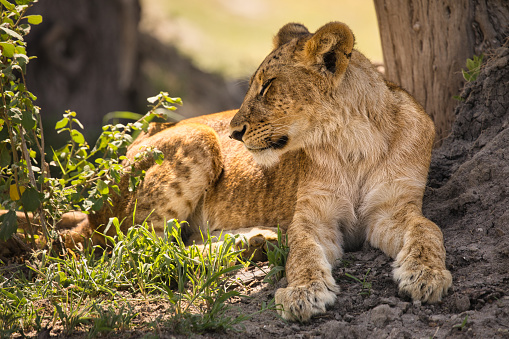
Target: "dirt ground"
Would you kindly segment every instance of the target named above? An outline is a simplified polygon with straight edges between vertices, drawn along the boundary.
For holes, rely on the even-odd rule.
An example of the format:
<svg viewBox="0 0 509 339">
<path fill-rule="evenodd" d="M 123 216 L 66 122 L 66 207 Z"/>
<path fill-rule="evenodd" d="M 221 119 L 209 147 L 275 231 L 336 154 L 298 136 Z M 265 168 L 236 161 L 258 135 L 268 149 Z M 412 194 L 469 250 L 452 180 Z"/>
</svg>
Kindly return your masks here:
<svg viewBox="0 0 509 339">
<path fill-rule="evenodd" d="M 236 331 L 193 335 L 197 338 L 375 338 L 509 338 L 509 66 L 509 48 L 501 48 L 495 51 L 475 82 L 468 84 L 462 94 L 463 99 L 456 112 L 457 118 L 451 134 L 434 154 L 424 201 L 424 214 L 438 224 L 443 230 L 448 257 L 446 263 L 453 276 L 453 287 L 441 303 L 432 305 L 423 304 L 398 296 L 397 286 L 391 278 L 391 260 L 380 251 L 365 245 L 362 250 L 346 254 L 344 259 L 334 270 L 334 275 L 341 290 L 335 303 L 326 313 L 304 324 L 285 322 L 272 311 L 263 312 L 242 323 Z M 264 274 L 259 268 L 251 268 L 237 277 L 247 281 L 248 289 L 241 291 L 249 296 L 233 300 L 232 314 L 251 314 L 260 310 L 262 304 L 270 301 L 278 287 L 284 286 L 284 279 L 275 286 L 262 282 Z M 135 322 L 149 322 L 164 314 L 168 306 L 162 301 L 135 305 L 135 310 L 141 314 Z M 141 337 L 177 338 L 186 336 L 175 335 L 168 329 L 161 327 L 156 330 L 138 331 L 110 334 L 110 337 L 136 338 Z M 51 335 L 58 335 L 58 331 L 53 331 Z M 43 338 L 50 333 L 41 333 Z M 77 337 L 87 336 L 82 333 Z"/>
</svg>

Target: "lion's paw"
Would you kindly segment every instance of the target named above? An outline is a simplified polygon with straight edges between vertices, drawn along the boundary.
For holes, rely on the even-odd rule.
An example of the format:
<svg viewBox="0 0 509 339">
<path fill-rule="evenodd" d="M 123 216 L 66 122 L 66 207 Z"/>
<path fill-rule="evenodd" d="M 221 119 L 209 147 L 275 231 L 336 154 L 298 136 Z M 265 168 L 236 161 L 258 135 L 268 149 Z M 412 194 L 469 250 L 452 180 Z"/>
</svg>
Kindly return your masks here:
<svg viewBox="0 0 509 339">
<path fill-rule="evenodd" d="M 399 283 L 399 292 L 404 295 L 408 295 L 414 300 L 419 300 L 423 302 L 433 303 L 441 300 L 447 293 L 452 284 L 452 278 L 451 274 L 447 269 L 433 268 L 423 265 L 416 265 L 409 269 L 406 268 L 407 264 L 399 267 L 397 267 L 394 271 L 395 280 Z"/>
<path fill-rule="evenodd" d="M 326 283 L 316 281 L 308 285 L 282 288 L 281 288 L 276 291 L 275 298 L 275 302 L 282 307 L 277 311 L 284 319 L 293 321 L 295 320 L 303 322 L 307 321 L 314 315 L 322 313 L 326 311 L 326 306 L 335 303 L 337 287 L 333 285 L 332 289 L 326 286 Z"/>
<path fill-rule="evenodd" d="M 239 238 L 236 243 L 236 248 L 245 250 L 241 253 L 243 257 L 255 261 L 266 261 L 267 257 L 266 253 L 269 248 L 268 247 L 267 243 L 277 244 L 277 233 L 267 230 L 261 230 L 255 229 L 255 230 Z"/>
</svg>

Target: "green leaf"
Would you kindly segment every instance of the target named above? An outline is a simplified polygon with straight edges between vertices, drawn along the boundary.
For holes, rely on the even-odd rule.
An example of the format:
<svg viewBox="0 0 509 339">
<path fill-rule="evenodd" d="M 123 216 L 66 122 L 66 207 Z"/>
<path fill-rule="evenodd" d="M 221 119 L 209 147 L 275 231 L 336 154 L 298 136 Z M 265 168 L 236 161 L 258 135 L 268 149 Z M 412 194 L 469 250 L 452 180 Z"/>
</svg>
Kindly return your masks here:
<svg viewBox="0 0 509 339">
<path fill-rule="evenodd" d="M 176 110 L 176 107 L 172 105 L 174 104 L 167 102 L 162 102 L 162 106 L 167 109 L 170 110 Z"/>
<path fill-rule="evenodd" d="M 73 117 L 72 122 L 73 122 L 77 124 L 81 129 L 84 129 L 83 125 L 81 123 L 78 119 L 74 118 Z"/>
<path fill-rule="evenodd" d="M 11 154 L 4 143 L 0 147 L 0 167 L 6 167 L 10 165 L 11 163 Z"/>
<path fill-rule="evenodd" d="M 29 58 L 24 54 L 14 54 L 13 56 L 20 65 L 22 66 L 26 65 L 29 61 Z"/>
<path fill-rule="evenodd" d="M 83 134 L 76 130 L 72 130 L 71 133 L 71 137 L 73 141 L 79 144 L 84 144 L 85 140 Z"/>
<path fill-rule="evenodd" d="M 112 177 L 116 182 L 120 182 L 121 176 L 120 178 L 120 173 L 118 171 L 114 170 L 110 170 L 110 174 Z"/>
<path fill-rule="evenodd" d="M 154 150 L 152 154 L 155 161 L 158 165 L 160 165 L 162 164 L 164 159 L 164 155 L 161 151 L 157 150 Z"/>
<path fill-rule="evenodd" d="M 16 11 L 15 6 L 15 5 L 11 3 L 6 0 L 0 0 L 0 3 L 4 5 L 9 11 L 14 12 L 18 14 L 20 14 Z"/>
<path fill-rule="evenodd" d="M 475 68 L 475 65 L 474 60 L 471 59 L 467 59 L 466 65 L 469 70 L 471 70 Z"/>
<path fill-rule="evenodd" d="M 98 199 L 93 203 L 92 208 L 92 210 L 97 211 L 98 211 L 102 208 L 104 201 L 102 199 Z"/>
<path fill-rule="evenodd" d="M 15 47 L 12 43 L 6 42 L 0 42 L 0 46 L 2 49 L 2 55 L 3 55 L 9 58 L 13 57 L 15 51 Z"/>
<path fill-rule="evenodd" d="M 37 97 L 30 92 L 27 92 L 27 93 L 33 101 L 36 101 L 37 99 Z"/>
<path fill-rule="evenodd" d="M 21 123 L 24 128 L 28 131 L 34 129 L 37 123 L 37 121 L 32 113 L 32 112 L 27 111 L 23 111 L 22 114 L 22 119 Z"/>
<path fill-rule="evenodd" d="M 27 211 L 32 212 L 36 210 L 39 207 L 40 203 L 40 199 L 39 194 L 36 189 L 35 190 L 32 186 L 24 191 L 21 197 L 21 201 L 23 204 L 23 206 Z"/>
<path fill-rule="evenodd" d="M 111 185 L 111 188 L 119 197 L 121 194 L 119 187 L 117 185 L 113 185 L 112 187 Z"/>
<path fill-rule="evenodd" d="M 183 105 L 182 99 L 180 97 L 177 97 L 173 98 L 166 98 L 166 100 L 172 103 L 176 104 Z"/>
<path fill-rule="evenodd" d="M 141 180 L 139 177 L 133 177 L 132 175 L 129 179 L 129 189 L 128 187 L 129 192 L 134 192 L 136 189 Z"/>
<path fill-rule="evenodd" d="M 19 40 L 23 41 L 23 37 L 21 35 L 14 31 L 8 28 L 1 26 L 0 25 L 0 30 L 9 35 Z M 2 2 L 4 1 L 0 0 L 0 2 L 4 3 Z"/>
<path fill-rule="evenodd" d="M 29 16 L 24 17 L 28 19 L 28 23 L 33 24 L 31 25 L 36 25 L 40 24 L 43 20 L 42 16 L 40 15 L 27 15 Z"/>
<path fill-rule="evenodd" d="M 62 119 L 56 123 L 55 130 L 61 129 L 67 126 L 67 125 L 69 121 L 69 119 L 68 118 L 64 118 Z"/>
<path fill-rule="evenodd" d="M 16 232 L 17 228 L 17 220 L 16 213 L 14 210 L 10 210 L 7 213 L 0 216 L 0 239 L 4 241 L 6 241 Z"/>
<path fill-rule="evenodd" d="M 68 118 L 64 118 L 61 120 L 57 121 L 57 124 L 55 125 L 55 129 L 61 129 L 65 127 L 69 123 L 69 119 Z"/>
<path fill-rule="evenodd" d="M 18 54 L 25 54 L 26 56 L 26 51 L 25 47 L 21 46 L 16 46 L 15 49 L 15 53 Z"/>
<path fill-rule="evenodd" d="M 99 179 L 97 183 L 97 188 L 98 192 L 102 195 L 108 194 L 109 192 L 109 188 L 108 186 L 103 180 Z"/>
</svg>

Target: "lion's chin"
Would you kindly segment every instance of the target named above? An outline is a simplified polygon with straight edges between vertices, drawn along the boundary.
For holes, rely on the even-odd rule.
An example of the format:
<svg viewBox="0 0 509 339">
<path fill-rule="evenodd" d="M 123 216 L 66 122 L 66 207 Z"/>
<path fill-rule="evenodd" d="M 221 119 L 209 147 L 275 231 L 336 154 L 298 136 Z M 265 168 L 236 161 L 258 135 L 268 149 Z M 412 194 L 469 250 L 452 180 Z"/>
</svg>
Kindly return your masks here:
<svg viewBox="0 0 509 339">
<path fill-rule="evenodd" d="M 273 166 L 279 162 L 279 159 L 281 152 L 272 148 L 267 148 L 269 149 L 259 150 L 249 150 L 248 148 L 249 151 L 252 155 L 256 163 L 260 165 L 265 167 L 269 167 Z"/>
</svg>

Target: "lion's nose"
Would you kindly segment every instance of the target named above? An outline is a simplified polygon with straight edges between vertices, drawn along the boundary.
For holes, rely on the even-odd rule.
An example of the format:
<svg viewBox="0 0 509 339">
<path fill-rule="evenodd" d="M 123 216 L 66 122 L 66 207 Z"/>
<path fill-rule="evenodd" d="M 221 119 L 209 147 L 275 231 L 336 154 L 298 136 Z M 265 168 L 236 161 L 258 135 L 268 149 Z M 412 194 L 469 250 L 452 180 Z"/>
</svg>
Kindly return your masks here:
<svg viewBox="0 0 509 339">
<path fill-rule="evenodd" d="M 242 130 L 233 130 L 231 133 L 230 138 L 237 140 L 242 142 L 243 140 L 242 139 L 247 129 L 247 127 L 248 126 L 244 125 L 242 126 Z"/>
</svg>

